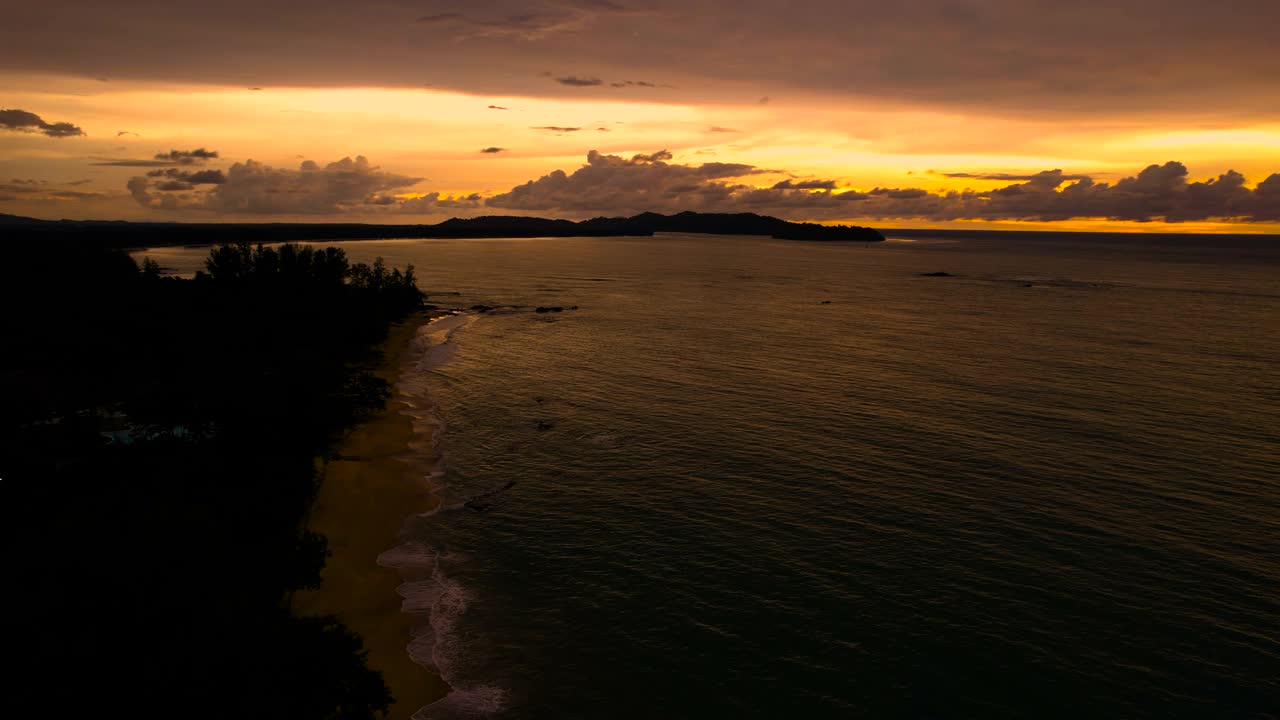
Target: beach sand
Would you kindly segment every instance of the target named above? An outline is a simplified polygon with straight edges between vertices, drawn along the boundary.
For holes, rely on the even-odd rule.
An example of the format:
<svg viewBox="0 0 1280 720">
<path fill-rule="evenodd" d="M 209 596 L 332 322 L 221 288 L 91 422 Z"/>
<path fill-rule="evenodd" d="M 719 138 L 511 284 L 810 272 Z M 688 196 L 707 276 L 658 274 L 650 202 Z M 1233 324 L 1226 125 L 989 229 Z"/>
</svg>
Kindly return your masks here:
<svg viewBox="0 0 1280 720">
<path fill-rule="evenodd" d="M 406 649 L 411 637 L 413 617 L 401 611 L 401 598 L 396 591 L 403 578 L 398 570 L 377 565 L 377 555 L 398 544 L 398 532 L 406 516 L 430 510 L 438 500 L 411 478 L 409 464 L 402 458 L 414 434 L 411 417 L 404 412 L 404 406 L 394 394 L 381 413 L 351 430 L 324 463 L 322 483 L 309 517 L 309 528 L 326 536 L 331 554 L 323 570 L 321 588 L 296 593 L 291 606 L 301 615 L 335 615 L 363 639 L 370 667 L 381 673 L 395 700 L 389 716 L 393 720 L 408 720 L 417 710 L 443 697 L 449 689 L 442 679 L 411 660 Z M 384 346 L 385 359 L 376 374 L 394 385 L 405 353 L 416 331 L 429 318 L 418 315 L 393 327 Z"/>
</svg>

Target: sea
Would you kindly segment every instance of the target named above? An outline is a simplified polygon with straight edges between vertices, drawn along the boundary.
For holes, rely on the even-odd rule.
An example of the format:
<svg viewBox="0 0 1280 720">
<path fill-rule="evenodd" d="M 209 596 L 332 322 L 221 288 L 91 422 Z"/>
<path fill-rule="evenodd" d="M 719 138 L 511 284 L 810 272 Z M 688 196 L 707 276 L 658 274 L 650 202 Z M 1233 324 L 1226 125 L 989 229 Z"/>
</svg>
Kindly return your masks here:
<svg viewBox="0 0 1280 720">
<path fill-rule="evenodd" d="M 417 718 L 1278 718 L 1280 709 L 1280 237 L 1103 235 L 893 236 L 885 243 L 820 243 L 726 236 L 359 241 L 338 243 L 354 261 L 412 264 L 433 305 L 465 310 L 424 329 L 400 387 L 424 431 L 433 430 L 440 463 L 421 472 L 443 501 L 436 511 L 408 518 L 404 544 L 383 554 L 383 564 L 417 565 L 425 579 L 401 587 L 407 607 L 424 619 L 408 650 L 454 688 Z M 144 252 L 181 275 L 198 269 L 208 248 L 157 248 Z"/>
</svg>

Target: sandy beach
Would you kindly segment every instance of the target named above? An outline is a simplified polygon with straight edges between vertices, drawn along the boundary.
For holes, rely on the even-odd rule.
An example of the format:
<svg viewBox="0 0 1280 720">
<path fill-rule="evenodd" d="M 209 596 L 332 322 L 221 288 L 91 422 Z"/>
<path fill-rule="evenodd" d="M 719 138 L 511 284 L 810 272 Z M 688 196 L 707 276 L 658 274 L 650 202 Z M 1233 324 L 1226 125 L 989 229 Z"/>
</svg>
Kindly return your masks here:
<svg viewBox="0 0 1280 720">
<path fill-rule="evenodd" d="M 381 673 L 395 700 L 389 716 L 393 720 L 408 720 L 417 710 L 443 697 L 449 689 L 442 679 L 413 661 L 405 649 L 411 639 L 413 617 L 401 611 L 401 599 L 396 590 L 403 580 L 400 570 L 377 565 L 378 554 L 398 544 L 398 532 L 406 516 L 430 510 L 438 500 L 411 477 L 411 468 L 404 456 L 414 433 L 413 423 L 396 393 L 377 416 L 351 430 L 323 464 L 322 483 L 310 515 L 309 528 L 326 536 L 331 554 L 323 571 L 321 588 L 295 594 L 292 607 L 302 615 L 335 615 L 364 640 L 370 667 Z M 403 359 L 416 332 L 430 317 L 416 316 L 393 327 L 383 347 L 385 357 L 376 374 L 395 386 Z"/>
</svg>

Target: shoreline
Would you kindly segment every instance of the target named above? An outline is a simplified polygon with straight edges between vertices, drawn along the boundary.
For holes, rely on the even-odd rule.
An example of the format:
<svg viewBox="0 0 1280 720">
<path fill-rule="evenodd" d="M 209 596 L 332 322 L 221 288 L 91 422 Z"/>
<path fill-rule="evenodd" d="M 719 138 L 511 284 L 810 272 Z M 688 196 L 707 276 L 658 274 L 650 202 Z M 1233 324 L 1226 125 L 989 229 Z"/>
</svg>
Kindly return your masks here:
<svg viewBox="0 0 1280 720">
<path fill-rule="evenodd" d="M 308 516 L 307 528 L 327 537 L 330 555 L 322 571 L 320 588 L 297 591 L 290 604 L 299 615 L 336 615 L 363 640 L 369 668 L 380 672 L 394 699 L 388 717 L 392 720 L 408 720 L 424 707 L 446 697 L 450 688 L 439 675 L 411 659 L 408 648 L 413 638 L 415 618 L 402 610 L 402 598 L 397 589 L 408 579 L 398 569 L 377 564 L 379 555 L 401 543 L 400 532 L 407 516 L 432 511 L 440 502 L 432 489 L 411 476 L 416 469 L 407 456 L 413 442 L 433 443 L 433 438 L 419 437 L 398 383 L 403 364 L 409 356 L 419 331 L 440 316 L 438 312 L 416 313 L 391 327 L 382 347 L 384 357 L 374 374 L 390 383 L 393 393 L 380 413 L 349 430 L 327 458 L 322 459 L 321 483 Z"/>
</svg>

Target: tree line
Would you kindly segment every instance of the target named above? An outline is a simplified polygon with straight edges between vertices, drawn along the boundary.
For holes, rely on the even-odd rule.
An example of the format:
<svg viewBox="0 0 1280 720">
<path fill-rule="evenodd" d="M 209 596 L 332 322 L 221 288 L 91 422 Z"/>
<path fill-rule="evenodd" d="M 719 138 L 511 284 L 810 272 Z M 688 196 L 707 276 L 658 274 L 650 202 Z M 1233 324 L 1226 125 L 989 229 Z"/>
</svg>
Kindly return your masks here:
<svg viewBox="0 0 1280 720">
<path fill-rule="evenodd" d="M 6 571 L 6 645 L 13 662 L 2 702 L 27 717 L 112 708 L 135 717 L 370 718 L 384 715 L 392 699 L 379 674 L 367 668 L 361 640 L 335 619 L 292 615 L 286 599 L 296 589 L 316 586 L 327 552 L 324 538 L 304 530 L 304 518 L 318 488 L 317 464 L 344 429 L 384 407 L 391 389 L 372 373 L 389 326 L 420 311 L 424 296 L 416 286 L 413 269 L 350 263 L 341 248 L 287 244 L 274 247 L 230 244 L 212 248 L 203 271 L 190 280 L 166 277 L 152 260 L 139 267 L 129 256 L 102 243 L 53 241 L 8 245 L 0 272 L 0 331 L 7 340 L 0 362 L 0 550 Z"/>
</svg>

